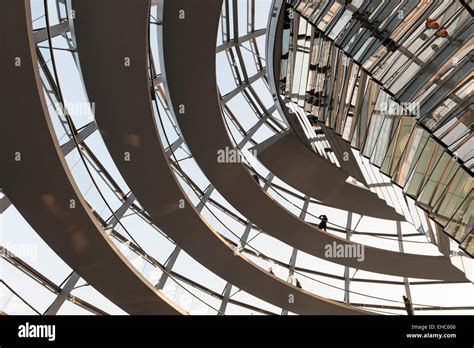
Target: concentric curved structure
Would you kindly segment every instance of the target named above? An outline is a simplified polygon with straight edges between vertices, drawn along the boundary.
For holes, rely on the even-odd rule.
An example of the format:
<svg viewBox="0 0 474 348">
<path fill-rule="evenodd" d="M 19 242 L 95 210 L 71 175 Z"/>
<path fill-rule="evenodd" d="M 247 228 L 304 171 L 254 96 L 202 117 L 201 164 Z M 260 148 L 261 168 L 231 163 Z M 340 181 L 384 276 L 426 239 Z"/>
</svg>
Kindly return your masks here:
<svg viewBox="0 0 474 348">
<path fill-rule="evenodd" d="M 151 98 L 148 92 L 152 85 L 147 70 L 147 40 L 139 40 L 148 34 L 147 18 L 149 11 L 149 1 L 129 0 L 105 2 L 91 1 L 75 1 L 72 6 L 76 14 L 75 31 L 84 80 L 90 98 L 97 102 L 96 117 L 99 128 L 112 155 L 135 195 L 146 207 L 153 221 L 161 228 L 182 248 L 203 265 L 235 285 L 275 305 L 298 314 L 364 314 L 363 310 L 358 310 L 311 295 L 271 275 L 234 252 L 230 245 L 201 218 L 178 184 L 166 154 L 161 145 L 155 126 Z M 117 40 L 111 39 L 104 29 L 117 24 L 128 34 Z M 129 68 L 120 61 L 115 64 L 110 64 L 114 57 L 128 57 L 132 63 Z M 114 18 L 106 16 L 112 3 L 116 6 Z M 214 18 L 219 19 L 220 7 L 220 3 L 214 9 Z M 124 154 L 130 154 L 130 162 L 123 161 Z M 287 301 L 290 296 L 294 296 L 294 303 Z M 214 23 L 209 20 L 208 24 L 212 28 Z M 182 8 L 177 4 L 176 11 Z M 205 7 L 208 14 L 211 8 Z M 96 59 L 98 51 L 100 60 Z"/>
<path fill-rule="evenodd" d="M 355 5 L 336 2 L 326 5 L 294 0 L 287 10 L 283 5 L 280 10 L 295 13 L 293 21 L 286 19 L 287 31 L 292 31 L 293 42 L 288 45 L 289 57 L 283 60 L 285 78 L 281 73 L 277 79 L 285 79 L 281 87 L 285 94 L 308 113 L 314 129 L 329 127 L 356 148 L 374 164 L 421 207 L 472 255 L 469 239 L 472 229 L 468 212 L 472 196 L 472 166 L 467 166 L 471 159 L 472 137 L 468 129 L 470 123 L 468 90 L 472 85 L 472 63 L 470 59 L 473 21 L 469 12 L 460 2 L 448 1 L 439 6 L 432 4 L 373 2 Z M 355 101 L 344 107 L 338 94 L 343 91 L 347 103 L 348 95 L 355 95 Z M 407 26 L 401 20 L 406 14 L 414 26 L 405 33 L 401 31 Z M 299 44 L 309 47 L 309 52 L 299 53 Z M 304 67 L 301 75 L 296 74 L 300 64 Z M 390 16 L 391 20 L 384 20 L 388 14 L 394 13 L 400 16 Z M 358 86 L 349 80 L 356 78 Z M 331 47 L 324 53 L 323 47 Z"/>
<path fill-rule="evenodd" d="M 460 280 L 465 277 L 453 267 L 445 257 L 433 257 L 418 255 L 403 254 L 369 247 L 365 247 L 365 258 L 362 262 L 354 258 L 334 258 L 326 253 L 327 245 L 340 244 L 342 248 L 354 249 L 359 248 L 356 243 L 335 237 L 302 221 L 281 207 L 264 192 L 240 162 L 219 163 L 219 152 L 233 150 L 235 146 L 228 137 L 220 109 L 216 82 L 212 74 L 215 68 L 212 63 L 215 52 L 213 34 L 217 29 L 217 24 L 208 27 L 199 24 L 199 20 L 210 7 L 220 9 L 222 1 L 216 1 L 204 9 L 200 5 L 184 1 L 175 1 L 172 6 L 165 2 L 163 17 L 172 19 L 163 22 L 163 46 L 165 79 L 177 119 L 186 140 L 198 163 L 209 178 L 212 184 L 228 199 L 230 203 L 269 234 L 286 243 L 315 256 L 348 266 L 391 275 L 404 275 L 417 278 L 455 280 Z M 194 62 L 202 67 L 206 63 L 210 70 L 202 69 L 190 71 L 183 69 L 189 56 L 193 57 Z M 182 10 L 189 14 L 190 18 L 183 20 L 178 17 L 173 21 L 173 14 Z M 210 127 L 215 131 L 213 137 L 201 137 Z M 176 42 L 183 44 L 178 46 Z"/>
<path fill-rule="evenodd" d="M 185 0 L 7 0 L 0 5 L 2 100 L 0 147 L 0 233 L 0 313 L 38 315 L 70 314 L 247 315 L 271 315 L 472 314 L 473 229 L 472 182 L 472 19 L 463 3 L 401 1 L 209 0 L 204 2 Z"/>
<path fill-rule="evenodd" d="M 44 240 L 72 267 L 93 286 L 130 314 L 147 314 L 159 312 L 165 314 L 186 314 L 182 310 L 166 299 L 155 289 L 146 283 L 108 239 L 84 201 L 66 168 L 57 142 L 53 137 L 45 100 L 39 89 L 39 79 L 32 35 L 31 24 L 28 2 L 7 1 L 0 22 L 4 29 L 14 29 L 17 36 L 8 38 L 2 42 L 4 48 L 15 54 L 20 60 L 19 64 L 12 64 L 12 56 L 2 55 L 2 70 L 5 81 L 11 81 L 10 87 L 4 90 L 2 99 L 6 114 L 10 115 L 8 121 L 9 132 L 2 135 L 1 139 L 2 175 L 2 184 L 5 192 L 21 213 Z M 30 174 L 36 172 L 36 179 L 31 181 Z M 23 96 L 21 104 L 17 99 L 19 95 Z M 115 277 L 103 277 L 112 273 Z"/>
</svg>

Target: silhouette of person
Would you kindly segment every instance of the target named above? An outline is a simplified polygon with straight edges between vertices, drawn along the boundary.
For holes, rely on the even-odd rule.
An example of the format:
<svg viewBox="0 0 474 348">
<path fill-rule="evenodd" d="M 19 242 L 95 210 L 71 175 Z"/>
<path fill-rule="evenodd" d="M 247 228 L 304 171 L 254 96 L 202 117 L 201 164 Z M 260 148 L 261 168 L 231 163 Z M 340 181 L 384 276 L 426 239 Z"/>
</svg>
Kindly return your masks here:
<svg viewBox="0 0 474 348">
<path fill-rule="evenodd" d="M 320 215 L 319 218 L 321 220 L 318 226 L 321 229 L 325 231 L 328 231 L 326 230 L 327 226 L 328 218 L 326 215 Z"/>
<path fill-rule="evenodd" d="M 297 278 L 295 278 L 295 281 L 296 285 L 295 283 L 296 287 L 297 287 L 301 289 L 302 289 L 302 286 Z"/>
</svg>

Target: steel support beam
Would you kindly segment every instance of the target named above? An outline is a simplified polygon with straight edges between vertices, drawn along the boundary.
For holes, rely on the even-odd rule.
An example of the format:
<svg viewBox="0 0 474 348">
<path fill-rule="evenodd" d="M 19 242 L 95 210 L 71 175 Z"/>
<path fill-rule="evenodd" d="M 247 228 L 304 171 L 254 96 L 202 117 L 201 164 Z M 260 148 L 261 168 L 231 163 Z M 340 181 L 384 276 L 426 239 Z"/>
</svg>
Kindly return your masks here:
<svg viewBox="0 0 474 348">
<path fill-rule="evenodd" d="M 237 148 L 241 149 L 249 142 L 252 137 L 260 128 L 267 120 L 267 119 L 271 117 L 271 113 L 275 111 L 276 110 L 276 106 L 274 105 L 273 107 L 268 110 L 266 114 L 260 118 L 257 122 L 248 132 L 245 137 L 241 140 L 237 146 Z"/>
<path fill-rule="evenodd" d="M 71 292 L 74 288 L 80 278 L 79 274 L 75 272 L 70 274 L 64 286 L 59 293 L 56 298 L 43 315 L 56 315 L 61 307 L 67 299 Z"/>
<path fill-rule="evenodd" d="M 120 221 L 120 220 L 136 199 L 132 192 L 128 196 L 119 208 L 111 218 L 110 222 L 107 223 L 106 230 L 112 230 L 117 226 Z"/>
<path fill-rule="evenodd" d="M 217 47 L 217 53 L 219 53 L 246 42 L 259 37 L 266 34 L 266 29 L 258 29 L 246 35 L 239 37 L 232 41 L 224 43 Z"/>
<path fill-rule="evenodd" d="M 223 292 L 223 296 L 221 304 L 219 310 L 218 315 L 224 315 L 228 302 L 230 298 L 230 294 L 231 292 L 232 286 L 230 283 L 226 283 L 226 285 Z"/>
<path fill-rule="evenodd" d="M 163 273 L 155 287 L 158 289 L 163 289 L 164 286 L 166 282 L 169 277 L 169 274 L 174 266 L 181 251 L 181 248 L 178 246 L 176 246 L 165 264 L 165 272 Z"/>
<path fill-rule="evenodd" d="M 204 195 L 201 200 L 196 207 L 197 212 L 201 212 L 203 208 L 204 208 L 207 201 L 210 197 L 214 189 L 214 187 L 211 183 L 206 189 L 204 192 Z"/>
<path fill-rule="evenodd" d="M 165 151 L 166 155 L 169 157 L 184 143 L 184 139 L 181 137 L 179 137 L 176 141 L 171 144 Z"/>
<path fill-rule="evenodd" d="M 265 69 L 258 71 L 255 75 L 254 75 L 248 78 L 248 81 L 243 82 L 242 84 L 233 90 L 222 96 L 222 97 L 221 101 L 224 105 L 241 92 L 245 90 L 249 86 L 260 78 L 264 77 L 266 73 Z"/>
<path fill-rule="evenodd" d="M 265 191 L 267 191 L 271 185 L 271 181 L 273 180 L 274 176 L 274 174 L 273 173 L 269 173 L 265 181 L 265 183 L 263 189 Z"/>
<path fill-rule="evenodd" d="M 288 282 L 292 284 L 294 279 L 293 280 L 295 270 L 297 255 L 298 250 L 295 248 L 293 248 L 292 253 L 289 264 L 290 266 L 289 275 L 287 279 Z M 288 310 L 284 309 L 283 309 L 281 314 L 284 315 L 288 315 Z"/>
<path fill-rule="evenodd" d="M 399 251 L 403 253 L 404 253 L 403 241 L 402 240 L 403 238 L 401 228 L 401 223 L 400 221 L 396 221 L 397 237 L 398 235 Z M 404 277 L 404 284 L 406 296 L 411 302 L 411 297 L 410 284 L 408 278 L 409 277 Z"/>
<path fill-rule="evenodd" d="M 252 227 L 252 223 L 249 221 L 246 226 L 243 234 L 241 238 L 240 239 L 239 244 L 236 250 L 235 254 L 241 251 L 245 248 L 245 244 L 246 244 Z"/>
<path fill-rule="evenodd" d="M 160 279 L 155 288 L 162 289 L 170 275 L 167 275 L 170 273 L 178 257 L 181 250 L 180 246 L 176 246 L 171 255 L 165 264 L 165 268 L 166 272 L 162 274 Z M 197 212 L 201 212 L 210 197 L 214 188 L 211 184 L 206 189 L 203 196 L 201 200 L 198 204 L 196 208 Z M 181 140 L 182 142 L 182 138 L 180 138 L 169 147 L 171 147 Z"/>
<path fill-rule="evenodd" d="M 350 268 L 346 266 L 345 265 L 344 274 L 344 303 L 348 305 L 350 304 Z M 350 240 L 351 236 L 352 224 L 352 212 L 348 212 L 347 218 L 346 229 L 346 240 Z"/>
<path fill-rule="evenodd" d="M 234 253 L 235 255 L 243 250 L 244 250 L 246 244 L 252 227 L 252 223 L 249 221 L 246 226 L 244 232 Z M 232 284 L 228 282 L 227 283 L 224 289 L 223 299 L 222 300 L 218 315 L 224 315 L 226 310 L 227 304 L 230 298 L 230 291 L 231 293 Z"/>
<path fill-rule="evenodd" d="M 298 249 L 294 248 L 293 248 L 289 263 L 290 268 L 289 269 L 289 274 L 287 280 L 289 283 L 293 284 L 293 279 L 295 271 L 297 256 Z M 305 199 L 302 210 L 300 214 L 300 219 L 304 220 L 306 216 L 310 201 L 310 197 L 305 195 Z M 288 315 L 288 311 L 284 309 L 283 311 L 282 309 L 282 315 Z"/>
<path fill-rule="evenodd" d="M 68 32 L 70 27 L 68 21 L 65 21 L 52 26 L 49 28 L 52 39 L 53 38 L 57 36 L 62 35 Z M 47 40 L 48 38 L 48 29 L 44 28 L 34 32 L 34 39 L 35 43 L 39 43 Z"/>
<path fill-rule="evenodd" d="M 92 122 L 83 127 L 76 135 L 77 142 L 80 144 L 85 141 L 85 140 L 97 130 L 97 125 L 95 121 L 92 121 Z M 61 149 L 64 157 L 68 155 L 68 154 L 76 148 L 76 142 L 71 138 L 70 140 L 62 145 L 61 144 Z"/>
</svg>

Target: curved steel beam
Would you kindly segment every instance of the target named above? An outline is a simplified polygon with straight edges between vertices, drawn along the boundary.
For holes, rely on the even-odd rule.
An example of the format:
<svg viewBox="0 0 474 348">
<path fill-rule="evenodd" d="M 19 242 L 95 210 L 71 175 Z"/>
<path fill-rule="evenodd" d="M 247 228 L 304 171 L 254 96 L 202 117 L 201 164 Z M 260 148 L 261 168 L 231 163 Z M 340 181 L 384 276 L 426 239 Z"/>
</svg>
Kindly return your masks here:
<svg viewBox="0 0 474 348">
<path fill-rule="evenodd" d="M 235 147 L 230 140 L 224 123 L 216 80 L 216 41 L 218 22 L 211 14 L 218 18 L 221 0 L 208 0 L 205 7 L 200 2 L 181 0 L 165 1 L 163 12 L 163 35 L 159 37 L 162 48 L 165 84 L 176 117 L 186 141 L 200 167 L 218 191 L 240 212 L 270 235 L 298 249 L 320 258 L 346 266 L 384 274 L 426 279 L 465 280 L 465 275 L 450 263 L 450 259 L 443 256 L 431 256 L 402 253 L 366 246 L 340 238 L 314 227 L 295 216 L 281 206 L 265 192 L 249 173 L 242 163 L 218 163 L 218 155 L 223 151 L 230 151 Z M 349 250 L 362 249 L 366 252 L 364 259 L 357 258 Z M 335 257 L 331 250 L 345 250 L 344 257 Z"/>
<path fill-rule="evenodd" d="M 129 314 L 187 314 L 151 286 L 147 281 L 127 260 L 104 232 L 77 187 L 64 158 L 55 135 L 45 99 L 35 49 L 29 0 L 4 0 L 0 13 L 0 30 L 3 34 L 1 42 L 3 52 L 0 58 L 0 70 L 3 86 L 0 101 L 3 109 L 1 120 L 3 130 L 0 139 L 0 155 L 2 166 L 0 180 L 6 194 L 25 219 L 46 243 L 73 269 L 93 287 Z M 73 199 L 75 206 L 70 205 Z"/>
</svg>

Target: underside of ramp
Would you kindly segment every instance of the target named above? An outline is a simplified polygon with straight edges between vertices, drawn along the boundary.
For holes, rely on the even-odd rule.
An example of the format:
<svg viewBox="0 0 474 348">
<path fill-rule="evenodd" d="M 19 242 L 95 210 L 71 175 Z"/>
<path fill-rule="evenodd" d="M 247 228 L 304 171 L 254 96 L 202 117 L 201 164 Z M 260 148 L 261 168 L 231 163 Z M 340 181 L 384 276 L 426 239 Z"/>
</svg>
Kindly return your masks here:
<svg viewBox="0 0 474 348">
<path fill-rule="evenodd" d="M 159 38 L 162 48 L 165 82 L 174 112 L 184 137 L 198 164 L 214 186 L 236 209 L 270 235 L 298 249 L 313 255 L 342 265 L 373 272 L 392 275 L 426 279 L 457 280 L 466 280 L 465 275 L 451 264 L 449 258 L 442 256 L 430 256 L 401 253 L 365 246 L 365 258 L 362 262 L 350 257 L 334 258 L 327 256 L 327 246 L 336 244 L 345 249 L 355 249 L 362 246 L 347 240 L 334 236 L 303 221 L 282 207 L 265 192 L 261 188 L 241 163 L 218 163 L 217 158 L 219 152 L 235 148 L 230 140 L 224 123 L 216 81 L 216 40 L 221 0 L 208 0 L 205 7 L 199 1 L 177 0 L 164 0 L 162 34 Z M 180 14 L 185 13 L 184 20 Z"/>
<path fill-rule="evenodd" d="M 75 31 L 81 68 L 89 99 L 96 103 L 96 119 L 101 133 L 113 159 L 135 196 L 156 224 L 186 252 L 205 267 L 237 287 L 272 304 L 298 314 L 369 314 L 364 311 L 316 296 L 276 277 L 248 260 L 240 254 L 234 254 L 234 249 L 202 218 L 179 185 L 173 173 L 168 157 L 162 147 L 156 127 L 150 92 L 151 84 L 148 69 L 148 35 L 149 1 L 145 0 L 75 0 L 72 5 L 76 14 Z M 206 14 L 200 21 L 202 26 L 217 27 L 221 5 L 209 0 L 204 7 L 201 2 L 194 2 L 205 9 Z M 122 35 L 109 35 L 118 28 Z M 129 66 L 124 66 L 124 56 L 130 60 Z M 124 154 L 128 154 L 130 161 L 124 161 Z M 109 11 L 114 7 L 113 16 Z M 178 10 L 173 14 L 178 18 Z"/>
<path fill-rule="evenodd" d="M 2 53 L 0 57 L 0 72 L 2 83 L 10 83 L 1 91 L 2 123 L 7 131 L 3 131 L 0 140 L 1 169 L 0 179 L 3 190 L 21 214 L 42 239 L 76 272 L 98 291 L 129 314 L 185 314 L 140 275 L 120 252 L 106 235 L 83 198 L 70 173 L 59 146 L 47 108 L 40 77 L 34 43 L 31 13 L 28 0 L 4 0 L 0 14 L 0 30 L 2 34 Z M 15 65 L 16 57 L 22 59 L 19 66 Z M 9 32 L 15 32 L 15 35 L 5 35 Z"/>
<path fill-rule="evenodd" d="M 293 132 L 289 132 L 270 145 L 258 153 L 259 160 L 273 173 L 282 180 L 302 193 L 315 198 L 333 207 L 362 215 L 399 221 L 404 220 L 403 216 L 398 214 L 393 208 L 388 205 L 374 193 L 365 188 L 346 182 L 349 176 L 346 172 L 320 157 L 303 144 Z"/>
</svg>

